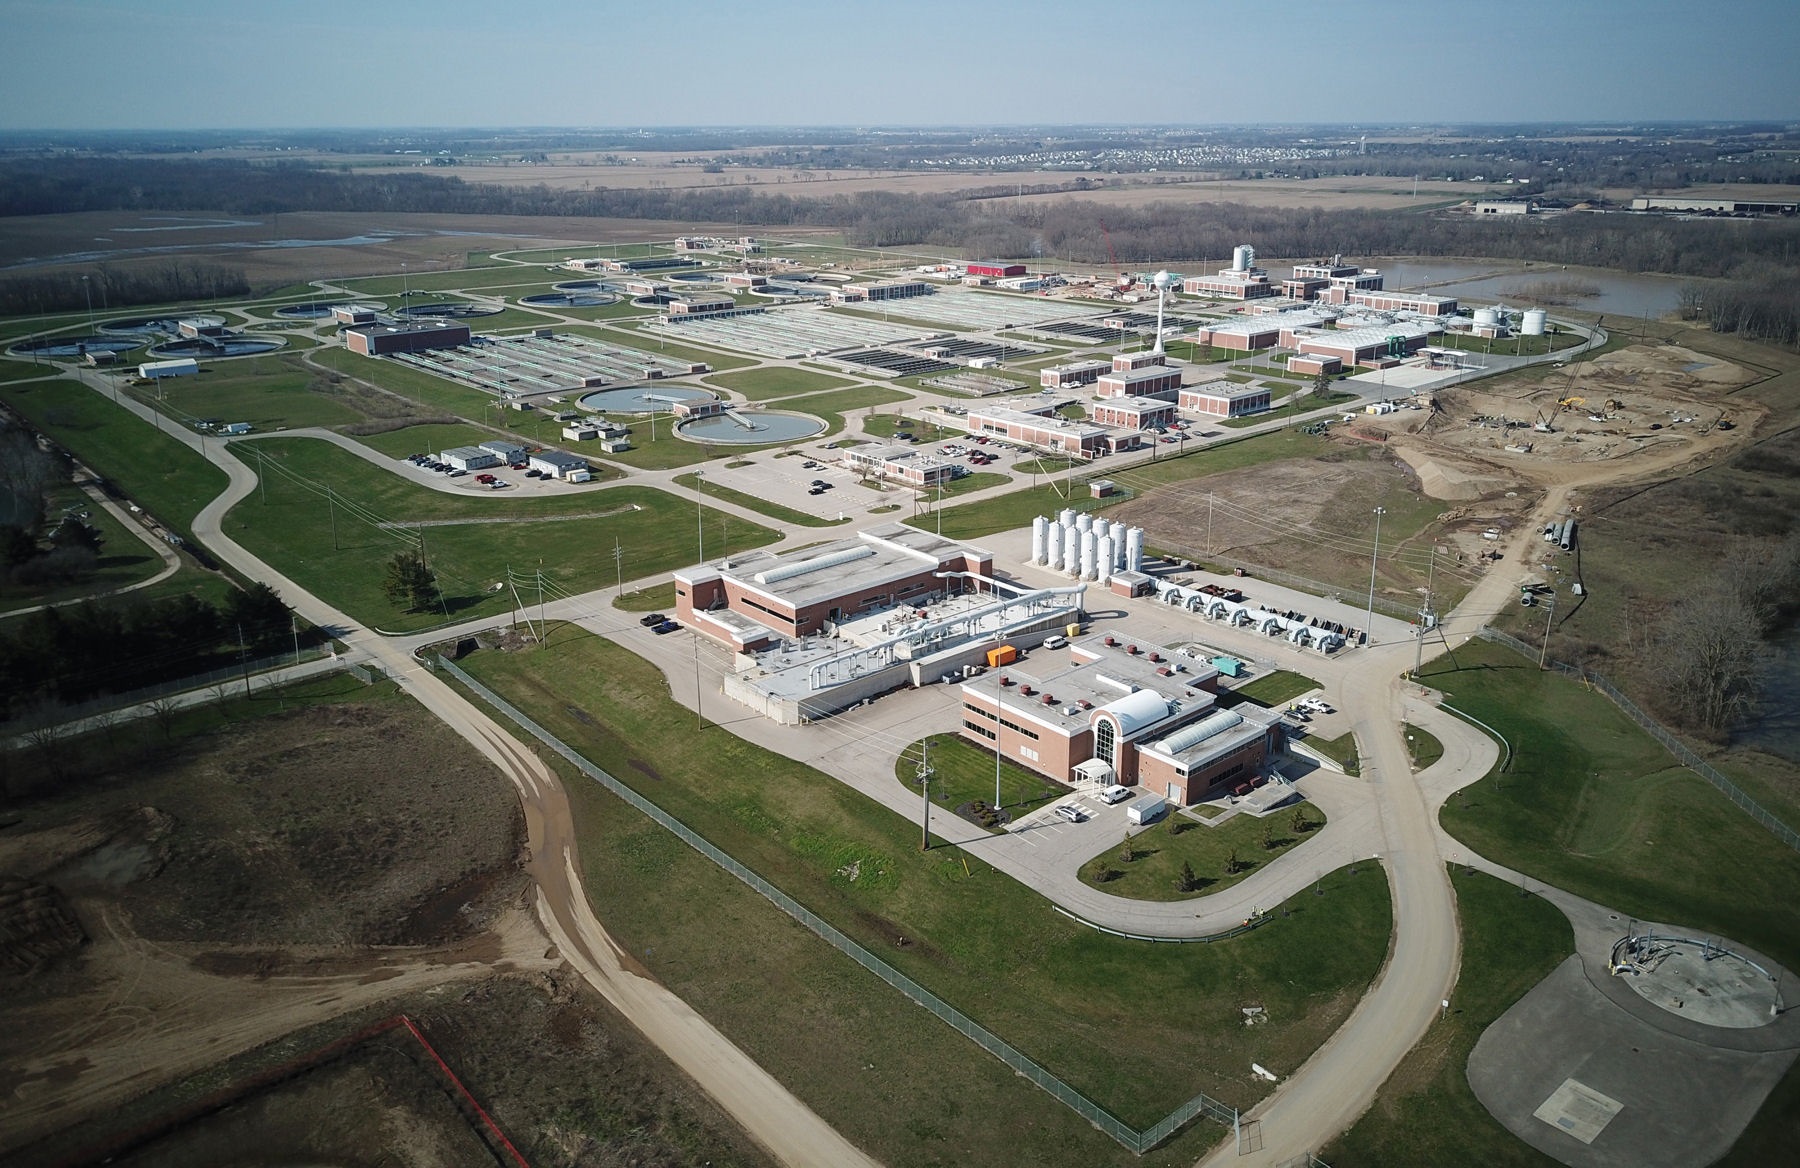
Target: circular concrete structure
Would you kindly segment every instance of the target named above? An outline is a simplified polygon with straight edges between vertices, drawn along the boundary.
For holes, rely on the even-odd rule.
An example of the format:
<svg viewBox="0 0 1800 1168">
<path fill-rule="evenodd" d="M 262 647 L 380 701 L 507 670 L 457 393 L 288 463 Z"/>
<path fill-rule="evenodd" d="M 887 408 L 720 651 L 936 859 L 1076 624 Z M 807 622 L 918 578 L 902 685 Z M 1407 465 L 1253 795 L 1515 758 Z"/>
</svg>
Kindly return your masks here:
<svg viewBox="0 0 1800 1168">
<path fill-rule="evenodd" d="M 693 283 L 718 283 L 718 277 L 712 274 L 704 272 L 682 272 L 672 274 L 668 277 L 672 282 Z"/>
<path fill-rule="evenodd" d="M 286 319 L 305 320 L 324 319 L 332 316 L 334 308 L 347 303 L 342 301 L 312 302 L 282 306 L 274 310 L 273 315 Z"/>
<path fill-rule="evenodd" d="M 601 390 L 584 395 L 578 401 L 584 407 L 598 412 L 643 415 L 669 412 L 676 402 L 713 401 L 716 395 L 704 390 L 669 385 L 665 386 L 638 386 Z"/>
<path fill-rule="evenodd" d="M 772 283 L 749 289 L 753 295 L 773 297 L 798 297 L 824 299 L 830 297 L 830 289 L 801 284 Z"/>
<path fill-rule="evenodd" d="M 435 318 L 471 318 L 498 315 L 504 308 L 463 301 L 459 302 L 437 302 L 420 305 L 409 305 L 395 310 L 395 315 L 416 319 Z"/>
<path fill-rule="evenodd" d="M 690 441 L 737 445 L 758 445 L 798 440 L 822 433 L 827 425 L 824 420 L 811 415 L 769 411 L 729 412 L 722 415 L 685 422 L 677 427 L 677 435 Z"/>
<path fill-rule="evenodd" d="M 282 348 L 285 343 L 282 339 L 233 335 L 225 338 L 184 338 L 156 344 L 147 350 L 147 356 L 159 359 L 188 357 L 205 358 L 237 357 L 271 352 Z"/>
<path fill-rule="evenodd" d="M 636 297 L 630 302 L 635 306 L 647 308 L 662 308 L 671 305 L 676 297 L 661 293 Z"/>
<path fill-rule="evenodd" d="M 519 299 L 519 303 L 525 306 L 554 308 L 563 307 L 597 307 L 617 303 L 621 296 L 610 291 L 592 290 L 588 291 L 562 291 L 524 296 Z"/>
<path fill-rule="evenodd" d="M 142 341 L 105 336 L 90 335 L 78 337 L 57 337 L 20 340 L 6 350 L 11 355 L 23 357 L 80 357 L 89 352 L 103 352 L 123 353 L 139 347 Z"/>
<path fill-rule="evenodd" d="M 187 322 L 202 328 L 224 328 L 227 323 L 225 317 L 205 314 L 137 318 L 120 318 L 104 321 L 97 328 L 102 334 L 128 337 L 173 336 L 178 335 L 180 323 Z"/>
</svg>

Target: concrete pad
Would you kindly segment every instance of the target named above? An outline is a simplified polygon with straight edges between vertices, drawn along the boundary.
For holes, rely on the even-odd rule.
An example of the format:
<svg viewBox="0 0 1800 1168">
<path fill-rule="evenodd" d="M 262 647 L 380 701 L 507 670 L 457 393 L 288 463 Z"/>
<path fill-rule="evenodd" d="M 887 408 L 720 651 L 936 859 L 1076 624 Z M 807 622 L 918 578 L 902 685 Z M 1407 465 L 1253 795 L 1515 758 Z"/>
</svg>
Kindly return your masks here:
<svg viewBox="0 0 1800 1168">
<path fill-rule="evenodd" d="M 1589 980 L 1579 956 L 1571 956 L 1485 1031 L 1470 1054 L 1467 1070 L 1469 1084 L 1482 1104 L 1513 1134 L 1572 1168 L 1632 1168 L 1649 1163 L 1664 1168 L 1700 1168 L 1725 1154 L 1794 1060 L 1795 1050 L 1725 1050 L 1654 1025 L 1661 1013 L 1639 1004 L 1640 1017 L 1608 999 Z"/>
</svg>

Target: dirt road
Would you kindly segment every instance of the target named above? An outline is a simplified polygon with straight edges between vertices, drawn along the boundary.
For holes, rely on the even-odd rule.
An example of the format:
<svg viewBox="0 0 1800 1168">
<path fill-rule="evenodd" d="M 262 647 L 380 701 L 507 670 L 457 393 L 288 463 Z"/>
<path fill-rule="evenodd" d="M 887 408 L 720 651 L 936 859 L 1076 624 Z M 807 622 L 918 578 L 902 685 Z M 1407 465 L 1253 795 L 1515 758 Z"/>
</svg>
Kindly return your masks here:
<svg viewBox="0 0 1800 1168">
<path fill-rule="evenodd" d="M 202 443 L 196 435 L 180 431 L 174 435 L 227 472 L 229 487 L 195 517 L 193 532 L 215 555 L 252 579 L 266 583 L 307 620 L 330 629 L 357 654 L 372 660 L 426 709 L 461 736 L 512 781 L 521 798 L 531 859 L 527 870 L 537 883 L 540 920 L 567 960 L 600 993 L 780 1161 L 795 1168 L 875 1168 L 877 1162 L 866 1156 L 670 991 L 625 965 L 621 951 L 594 915 L 574 864 L 576 844 L 570 807 L 557 775 L 493 720 L 395 646 L 312 595 L 237 544 L 222 529 L 223 515 L 255 489 L 256 475 L 221 443 Z M 119 404 L 144 416 L 147 409 L 124 399 Z"/>
</svg>

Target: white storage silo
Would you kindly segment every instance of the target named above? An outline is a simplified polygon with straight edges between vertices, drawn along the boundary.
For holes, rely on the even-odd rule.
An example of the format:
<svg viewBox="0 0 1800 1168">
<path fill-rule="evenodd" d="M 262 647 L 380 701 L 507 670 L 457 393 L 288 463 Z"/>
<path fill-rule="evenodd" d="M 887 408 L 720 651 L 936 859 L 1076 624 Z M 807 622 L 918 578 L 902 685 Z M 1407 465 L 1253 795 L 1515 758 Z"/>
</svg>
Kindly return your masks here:
<svg viewBox="0 0 1800 1168">
<path fill-rule="evenodd" d="M 1064 528 L 1062 570 L 1067 574 L 1073 576 L 1078 574 L 1080 559 L 1080 534 L 1071 528 Z"/>
<path fill-rule="evenodd" d="M 1048 519 L 1042 515 L 1034 518 L 1032 526 L 1032 537 L 1030 557 L 1030 563 L 1039 564 L 1045 562 L 1049 525 Z"/>
<path fill-rule="evenodd" d="M 1047 523 L 1045 553 L 1040 562 L 1052 568 L 1059 566 L 1061 562 L 1063 543 L 1064 530 L 1060 524 L 1052 523 Z"/>
<path fill-rule="evenodd" d="M 1091 529 L 1082 533 L 1079 554 L 1079 573 L 1081 578 L 1089 580 L 1093 579 L 1095 575 L 1095 564 L 1097 549 L 1097 540 Z"/>
<path fill-rule="evenodd" d="M 1523 335 L 1530 336 L 1540 336 L 1546 334 L 1547 314 L 1544 309 L 1527 309 L 1522 313 L 1520 330 Z"/>
<path fill-rule="evenodd" d="M 1116 567 L 1114 559 L 1116 552 L 1114 541 L 1109 534 L 1100 536 L 1096 541 L 1096 567 L 1095 578 L 1103 583 L 1109 580 Z"/>
<path fill-rule="evenodd" d="M 1126 525 L 1118 521 L 1112 521 L 1108 527 L 1114 550 L 1114 554 L 1110 563 L 1116 569 L 1123 568 L 1126 550 L 1127 530 Z"/>
<path fill-rule="evenodd" d="M 1076 520 L 1076 529 L 1084 534 L 1093 530 L 1093 518 L 1091 514 L 1084 512 L 1077 515 Z"/>
<path fill-rule="evenodd" d="M 1255 251 L 1253 247 L 1249 245 L 1239 245 L 1233 250 L 1232 272 L 1247 272 L 1254 264 Z"/>
<path fill-rule="evenodd" d="M 1058 522 L 1065 527 L 1072 526 L 1075 522 L 1077 512 L 1070 508 L 1065 508 L 1059 514 L 1057 518 Z"/>
<path fill-rule="evenodd" d="M 1141 571 L 1142 567 L 1144 542 L 1144 530 L 1138 526 L 1128 529 L 1126 540 L 1125 569 L 1134 572 Z"/>
<path fill-rule="evenodd" d="M 1475 326 L 1497 327 L 1500 322 L 1499 308 L 1494 307 L 1476 309 L 1473 315 Z"/>
</svg>

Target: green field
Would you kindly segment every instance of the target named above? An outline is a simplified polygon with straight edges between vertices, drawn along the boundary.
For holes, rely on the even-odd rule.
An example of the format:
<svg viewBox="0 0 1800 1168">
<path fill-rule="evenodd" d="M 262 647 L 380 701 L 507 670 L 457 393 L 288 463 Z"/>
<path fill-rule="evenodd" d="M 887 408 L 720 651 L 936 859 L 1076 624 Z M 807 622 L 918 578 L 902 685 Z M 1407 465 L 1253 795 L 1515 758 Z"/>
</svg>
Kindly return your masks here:
<svg viewBox="0 0 1800 1168">
<path fill-rule="evenodd" d="M 716 728 L 696 732 L 693 712 L 669 701 L 661 673 L 631 653 L 573 628 L 555 632 L 543 649 L 528 654 L 476 653 L 463 663 L 557 735 L 845 931 L 1132 1123 L 1145 1126 L 1199 1090 L 1240 1105 L 1263 1093 L 1242 1070 L 1253 1059 L 1294 1067 L 1340 1024 L 1383 960 L 1389 929 L 1387 886 L 1377 867 L 1326 879 L 1326 898 L 1296 897 L 1294 915 L 1226 945 L 1146 945 L 1087 930 L 1053 911 L 1036 893 L 952 846 L 919 852 L 918 826 L 826 776 Z M 809 1083 L 824 1040 L 814 1025 L 770 1024 L 770 1014 L 790 1019 L 786 972 L 774 983 L 748 970 L 744 962 L 793 928 L 743 910 L 741 900 L 695 895 L 673 858 L 688 850 L 646 825 L 613 847 L 584 839 L 582 857 L 611 930 L 637 954 L 653 952 L 652 970 L 784 1079 Z M 843 959 L 825 961 L 835 1020 L 862 1019 L 893 998 L 891 991 Z M 911 1115 L 911 1094 L 925 1088 L 910 1077 L 865 1079 L 853 1095 Z M 913 1010 L 907 1047 L 967 1049 L 964 1041 Z M 1248 1001 L 1266 1005 L 1273 1023 L 1247 1033 L 1237 1008 Z"/>
<path fill-rule="evenodd" d="M 133 396 L 184 424 L 196 419 L 214 419 L 223 423 L 248 422 L 260 433 L 309 426 L 329 427 L 363 420 L 368 416 L 351 402 L 341 386 L 332 384 L 328 376 L 304 365 L 296 355 L 260 357 L 205 365 L 198 376 L 166 379 L 154 387 L 132 388 Z"/>
<path fill-rule="evenodd" d="M 748 369 L 733 373 L 709 375 L 707 379 L 710 383 L 739 393 L 750 400 L 764 400 L 851 386 L 856 383 L 847 379 L 803 370 L 779 368 Z"/>
<path fill-rule="evenodd" d="M 434 453 L 457 446 L 477 445 L 481 442 L 495 440 L 495 434 L 473 426 L 430 423 L 424 423 L 371 435 L 352 435 L 353 439 L 360 444 L 399 460 L 415 453 Z M 521 444 L 532 445 L 520 439 Z"/>
<path fill-rule="evenodd" d="M 545 571 L 561 587 L 573 593 L 608 584 L 615 578 L 614 539 L 625 548 L 624 571 L 638 577 L 694 562 L 694 503 L 650 488 L 622 487 L 539 500 L 513 496 L 456 496 L 417 486 L 326 443 L 302 439 L 266 439 L 250 444 L 262 450 L 270 467 L 265 486 L 227 514 L 224 529 L 257 555 L 280 567 L 303 587 L 374 627 L 395 630 L 426 629 L 451 617 L 466 619 L 510 612 L 511 596 L 490 590 L 508 571 Z M 403 613 L 381 593 L 382 568 L 393 554 L 417 547 L 421 536 L 447 602 L 435 613 Z M 776 532 L 739 520 L 729 525 L 732 550 L 758 546 L 777 538 Z M 725 517 L 713 510 L 708 522 L 726 527 Z M 309 490 L 283 471 L 321 486 Z M 253 451 L 239 448 L 238 453 L 256 466 Z M 322 497 L 329 482 L 337 505 Z"/>
<path fill-rule="evenodd" d="M 1282 706 L 1305 693 L 1320 688 L 1320 682 L 1295 672 L 1284 670 L 1277 670 L 1254 678 L 1230 691 L 1237 701 L 1247 700 L 1268 708 Z M 1220 705 L 1227 704 L 1222 699 Z"/>
<path fill-rule="evenodd" d="M 385 358 L 369 358 L 337 346 L 328 346 L 311 355 L 311 359 L 331 370 L 362 380 L 436 411 L 471 418 L 479 417 L 495 399 L 492 395 Z"/>
<path fill-rule="evenodd" d="M 907 747 L 895 764 L 895 779 L 915 793 L 921 790 L 917 772 L 922 759 L 927 759 L 932 770 L 931 785 L 934 814 L 953 814 L 958 807 L 976 802 L 994 805 L 996 772 L 994 750 L 985 749 L 956 734 L 938 734 Z M 999 769 L 1001 804 L 1014 818 L 1069 793 L 1067 788 L 1056 784 L 1044 777 L 1002 758 Z"/>
<path fill-rule="evenodd" d="M 0 397 L 129 497 L 186 538 L 192 538 L 191 521 L 201 508 L 225 489 L 228 481 L 225 473 L 205 461 L 200 454 L 79 383 L 68 380 L 0 389 Z"/>
<path fill-rule="evenodd" d="M 1574 951 L 1573 933 L 1563 913 L 1539 897 L 1522 897 L 1517 889 L 1492 877 L 1452 867 L 1451 875 L 1462 925 L 1462 968 L 1452 995 L 1452 1006 L 1383 1086 L 1371 1109 L 1349 1130 L 1323 1149 L 1320 1157 L 1335 1168 L 1385 1168 L 1390 1165 L 1481 1165 L 1496 1168 L 1550 1168 L 1558 1163 L 1508 1132 L 1484 1107 L 1469 1088 L 1465 1071 L 1469 1053 L 1484 1030 Z"/>
<path fill-rule="evenodd" d="M 1800 961 L 1800 858 L 1631 723 L 1604 696 L 1498 646 L 1474 640 L 1424 669 L 1422 681 L 1447 692 L 1449 702 L 1503 733 L 1515 754 L 1510 772 L 1493 774 L 1446 803 L 1440 818 L 1453 836 L 1496 862 L 1633 916 L 1710 932 L 1761 950 L 1792 968 Z"/>
<path fill-rule="evenodd" d="M 846 416 L 856 411 L 866 410 L 904 400 L 908 397 L 901 391 L 873 386 L 859 386 L 851 388 L 785 399 L 779 403 L 779 409 L 810 414 L 824 418 L 829 424 L 822 437 L 838 434 L 846 427 Z"/>
<path fill-rule="evenodd" d="M 1326 817 L 1316 806 L 1304 802 L 1292 808 L 1284 807 L 1262 818 L 1238 814 L 1219 824 L 1199 823 L 1175 811 L 1131 838 L 1128 847 L 1123 839 L 1080 867 L 1082 882 L 1116 896 L 1155 901 L 1187 900 L 1225 890 L 1265 867 L 1324 825 Z M 1178 885 L 1185 866 L 1196 877 L 1194 886 L 1185 890 Z"/>
<path fill-rule="evenodd" d="M 1336 763 L 1346 775 L 1355 776 L 1360 775 L 1360 760 L 1353 732 L 1347 731 L 1337 737 L 1328 739 L 1307 736 L 1304 740 L 1306 746 Z"/>
</svg>

